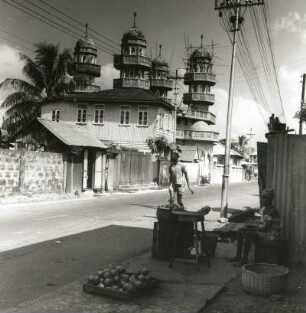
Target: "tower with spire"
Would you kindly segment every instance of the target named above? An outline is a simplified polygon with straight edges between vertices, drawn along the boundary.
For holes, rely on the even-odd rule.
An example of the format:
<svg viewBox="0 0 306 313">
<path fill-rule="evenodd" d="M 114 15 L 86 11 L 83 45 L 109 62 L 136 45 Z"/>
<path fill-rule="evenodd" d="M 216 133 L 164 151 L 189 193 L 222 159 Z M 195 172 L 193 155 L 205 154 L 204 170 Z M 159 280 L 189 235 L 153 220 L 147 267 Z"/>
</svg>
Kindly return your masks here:
<svg viewBox="0 0 306 313">
<path fill-rule="evenodd" d="M 168 91 L 171 91 L 173 88 L 173 82 L 170 78 L 170 72 L 168 63 L 166 62 L 162 56 L 162 47 L 160 44 L 159 49 L 159 54 L 152 62 L 151 76 L 150 83 L 151 81 L 150 88 L 150 89 L 156 96 L 161 98 L 165 100 L 168 100 Z"/>
<path fill-rule="evenodd" d="M 187 63 L 187 69 L 184 78 L 184 82 L 188 87 L 189 91 L 183 95 L 183 103 L 187 105 L 189 110 L 195 109 L 200 110 L 204 112 L 209 112 L 209 106 L 213 105 L 215 98 L 211 91 L 211 87 L 215 85 L 216 81 L 213 72 L 213 67 L 212 56 L 203 46 L 203 35 L 201 35 L 201 43 L 200 47 L 195 49 L 188 58 Z M 212 123 L 211 119 L 209 119 L 205 122 Z"/>
<path fill-rule="evenodd" d="M 189 155 L 194 149 L 197 153 L 196 158 L 202 162 L 202 173 L 204 176 L 209 174 L 211 170 L 213 150 L 214 143 L 219 140 L 219 133 L 213 129 L 211 125 L 215 125 L 216 121 L 216 115 L 210 112 L 210 107 L 214 104 L 215 96 L 210 88 L 216 84 L 216 78 L 213 72 L 213 53 L 209 53 L 203 45 L 203 35 L 201 35 L 201 42 L 199 47 L 187 47 L 187 65 L 186 72 L 184 76 L 184 84 L 188 86 L 188 92 L 183 94 L 183 104 L 179 107 L 177 115 L 177 123 L 176 140 L 183 150 L 188 150 Z"/>
<path fill-rule="evenodd" d="M 150 89 L 149 73 L 151 66 L 151 59 L 146 56 L 146 49 L 147 47 L 145 38 L 141 30 L 138 29 L 136 25 L 136 17 L 137 15 L 135 11 L 134 16 L 134 22 L 132 27 L 128 31 L 124 33 L 122 40 L 121 47 L 121 55 L 114 55 L 114 67 L 118 70 L 120 70 L 120 78 L 113 81 L 114 88 L 131 88 Z"/>
<path fill-rule="evenodd" d="M 77 41 L 74 51 L 73 78 L 75 83 L 74 92 L 90 92 L 99 91 L 100 87 L 95 84 L 95 78 L 100 77 L 101 66 L 97 64 L 97 49 L 95 43 L 92 39 L 88 37 L 88 24 L 86 24 L 85 38 L 84 37 Z"/>
</svg>

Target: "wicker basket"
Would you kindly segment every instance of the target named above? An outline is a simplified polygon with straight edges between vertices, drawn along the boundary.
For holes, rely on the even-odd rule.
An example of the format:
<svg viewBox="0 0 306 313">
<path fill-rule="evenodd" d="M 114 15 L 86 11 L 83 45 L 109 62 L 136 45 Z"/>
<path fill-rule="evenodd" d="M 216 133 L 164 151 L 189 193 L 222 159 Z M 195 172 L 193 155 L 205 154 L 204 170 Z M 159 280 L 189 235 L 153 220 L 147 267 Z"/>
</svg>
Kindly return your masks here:
<svg viewBox="0 0 306 313">
<path fill-rule="evenodd" d="M 278 265 L 273 264 L 259 263 L 255 263 L 251 264 L 243 265 L 242 272 L 242 285 L 245 291 L 255 294 L 260 295 L 270 295 L 275 294 L 281 291 L 287 287 L 289 275 L 289 271 L 286 267 Z"/>
</svg>

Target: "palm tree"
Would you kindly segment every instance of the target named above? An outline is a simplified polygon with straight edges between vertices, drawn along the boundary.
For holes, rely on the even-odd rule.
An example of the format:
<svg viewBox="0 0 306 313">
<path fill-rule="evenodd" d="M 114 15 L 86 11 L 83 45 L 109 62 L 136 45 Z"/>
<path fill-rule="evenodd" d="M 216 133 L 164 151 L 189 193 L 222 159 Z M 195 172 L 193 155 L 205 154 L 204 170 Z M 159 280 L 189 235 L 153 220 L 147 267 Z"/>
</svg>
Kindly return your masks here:
<svg viewBox="0 0 306 313">
<path fill-rule="evenodd" d="M 246 150 L 246 147 L 249 141 L 249 139 L 244 135 L 240 136 L 238 136 L 238 141 L 237 148 L 240 153 L 244 155 Z"/>
<path fill-rule="evenodd" d="M 34 60 L 24 54 L 20 54 L 20 58 L 24 63 L 23 72 L 27 79 L 27 81 L 19 79 L 6 78 L 0 85 L 0 89 L 14 89 L 15 91 L 5 98 L 0 107 L 6 109 L 2 128 L 6 130 L 11 138 L 19 131 L 39 116 L 41 105 L 62 95 L 67 87 L 67 73 L 70 71 L 73 60 L 70 50 L 66 49 L 61 52 L 58 44 L 56 45 L 43 42 L 36 45 L 35 56 Z"/>
</svg>

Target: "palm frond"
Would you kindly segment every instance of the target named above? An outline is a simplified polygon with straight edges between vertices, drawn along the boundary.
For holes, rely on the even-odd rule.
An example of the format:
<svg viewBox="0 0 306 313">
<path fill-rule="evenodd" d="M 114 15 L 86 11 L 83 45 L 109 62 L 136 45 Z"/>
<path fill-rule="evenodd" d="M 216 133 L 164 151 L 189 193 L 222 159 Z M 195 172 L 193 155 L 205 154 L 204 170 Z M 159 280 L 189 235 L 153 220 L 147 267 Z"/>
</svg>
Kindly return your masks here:
<svg viewBox="0 0 306 313">
<path fill-rule="evenodd" d="M 6 97 L 6 99 L 1 103 L 0 107 L 3 108 L 11 108 L 17 106 L 18 106 L 18 104 L 31 100 L 33 101 L 34 100 L 33 97 L 26 93 L 22 91 L 18 91 L 18 92 L 13 93 Z"/>
<path fill-rule="evenodd" d="M 45 87 L 46 84 L 43 73 L 42 72 L 40 69 L 31 58 L 24 54 L 20 54 L 20 60 L 24 62 L 25 64 L 23 68 L 23 72 L 25 76 L 29 78 L 34 85 L 42 91 Z"/>
<path fill-rule="evenodd" d="M 18 91 L 22 91 L 29 94 L 33 96 L 39 97 L 43 96 L 41 94 L 41 90 L 35 86 L 23 80 L 18 79 L 14 79 L 8 78 L 9 79 L 5 79 L 1 84 L 0 82 L 0 90 L 3 89 L 14 89 Z"/>
<path fill-rule="evenodd" d="M 20 102 L 16 105 L 9 108 L 5 111 L 5 116 L 7 116 L 15 114 L 17 112 L 19 112 L 25 115 L 32 114 L 32 112 L 41 106 L 41 102 L 34 101 L 30 99 L 27 99 L 27 100 Z"/>
<path fill-rule="evenodd" d="M 52 88 L 54 84 L 54 69 L 56 68 L 58 59 L 59 51 L 59 45 L 48 44 L 44 42 L 43 43 L 37 44 L 37 48 L 35 51 L 36 56 L 35 61 L 37 66 L 40 68 L 44 75 L 46 83 L 46 88 L 47 96 L 49 97 L 52 92 Z"/>
<path fill-rule="evenodd" d="M 35 119 L 37 118 L 39 110 L 33 106 L 30 110 L 23 111 L 21 110 L 16 110 L 12 112 L 8 116 L 5 114 L 2 126 L 3 130 L 4 128 L 8 133 L 9 137 L 13 137 L 15 134 L 28 125 Z"/>
<path fill-rule="evenodd" d="M 71 53 L 69 49 L 65 49 L 58 57 L 58 61 L 56 66 L 54 70 L 54 77 L 55 81 L 60 81 L 65 77 L 67 72 L 69 72 L 70 68 L 73 63 L 73 59 Z"/>
</svg>

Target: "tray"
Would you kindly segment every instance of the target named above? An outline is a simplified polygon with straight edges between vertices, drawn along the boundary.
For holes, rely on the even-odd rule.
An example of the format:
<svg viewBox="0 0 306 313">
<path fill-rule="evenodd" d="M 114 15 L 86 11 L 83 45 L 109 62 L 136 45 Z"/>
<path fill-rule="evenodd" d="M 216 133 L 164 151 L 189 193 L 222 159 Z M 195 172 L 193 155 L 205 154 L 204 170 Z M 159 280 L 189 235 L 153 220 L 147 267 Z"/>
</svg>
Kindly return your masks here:
<svg viewBox="0 0 306 313">
<path fill-rule="evenodd" d="M 85 283 L 83 285 L 83 290 L 88 293 L 107 297 L 122 300 L 129 301 L 157 287 L 159 283 L 158 279 L 152 277 L 150 281 L 147 282 L 145 286 L 144 286 L 140 289 L 133 292 L 123 292 L 116 290 L 115 290 L 108 288 L 95 286 L 91 284 Z"/>
</svg>

